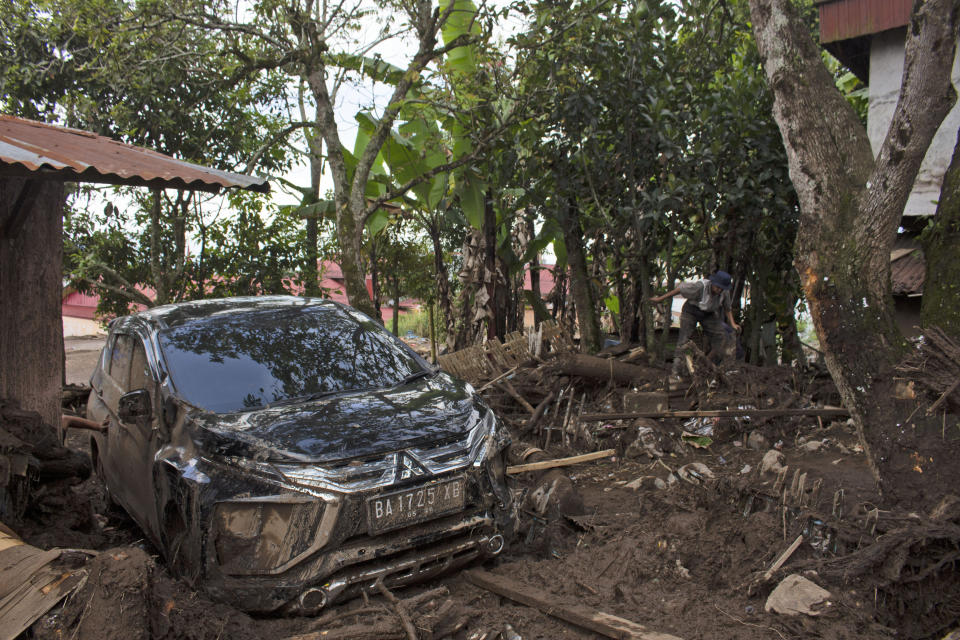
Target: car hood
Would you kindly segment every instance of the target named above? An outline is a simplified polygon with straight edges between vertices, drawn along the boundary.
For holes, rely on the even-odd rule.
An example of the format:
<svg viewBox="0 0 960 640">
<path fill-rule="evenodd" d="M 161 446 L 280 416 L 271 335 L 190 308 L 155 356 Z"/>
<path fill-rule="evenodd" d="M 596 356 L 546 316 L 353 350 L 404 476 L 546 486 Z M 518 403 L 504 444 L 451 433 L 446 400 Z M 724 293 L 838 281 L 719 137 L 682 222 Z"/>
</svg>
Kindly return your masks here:
<svg viewBox="0 0 960 640">
<path fill-rule="evenodd" d="M 370 456 L 464 435 L 479 421 L 484 408 L 471 387 L 443 373 L 402 386 L 386 389 L 346 393 L 308 402 L 233 414 L 198 413 L 192 416 L 193 423 L 200 429 L 201 440 L 211 440 L 203 435 L 215 435 L 205 448 L 216 447 L 221 455 L 239 455 L 255 459 L 279 461 L 283 460 L 319 463 Z"/>
</svg>

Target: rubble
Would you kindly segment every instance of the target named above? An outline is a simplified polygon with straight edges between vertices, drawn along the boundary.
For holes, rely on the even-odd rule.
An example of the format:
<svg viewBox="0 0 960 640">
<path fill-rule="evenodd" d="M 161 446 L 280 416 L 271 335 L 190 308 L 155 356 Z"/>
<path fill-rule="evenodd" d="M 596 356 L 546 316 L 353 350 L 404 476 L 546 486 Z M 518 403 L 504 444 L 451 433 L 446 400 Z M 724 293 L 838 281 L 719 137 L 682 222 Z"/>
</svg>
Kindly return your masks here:
<svg viewBox="0 0 960 640">
<path fill-rule="evenodd" d="M 437 638 L 580 637 L 603 632 L 581 623 L 599 617 L 615 637 L 708 637 L 723 640 L 806 636 L 856 638 L 936 638 L 956 626 L 947 606 L 922 615 L 931 602 L 949 603 L 960 592 L 951 566 L 960 536 L 960 500 L 945 501 L 936 513 L 908 515 L 883 510 L 855 435 L 831 385 L 822 372 L 745 365 L 709 369 L 693 352 L 694 375 L 670 390 L 665 367 L 651 365 L 646 353 L 630 346 L 589 358 L 569 357 L 573 342 L 558 329 L 546 327 L 542 343 L 528 333 L 450 356 L 447 361 L 479 389 L 513 439 L 508 461 L 520 516 L 518 534 L 498 560 L 482 569 L 489 579 L 539 601 L 534 605 L 476 584 L 472 571 L 413 588 L 392 590 L 392 599 L 371 583 L 361 599 L 345 603 L 318 617 L 289 620 L 238 618 L 239 628 L 228 621 L 221 637 L 244 637 L 243 632 L 281 639 L 357 638 Z M 146 572 L 155 583 L 182 585 L 168 616 L 171 626 L 190 637 L 217 637 L 224 612 L 208 608 L 212 622 L 184 631 L 194 609 L 184 605 L 187 588 L 154 565 Z M 87 596 L 78 593 L 55 619 L 76 622 L 74 603 Z M 917 382 L 917 394 L 930 393 L 931 405 L 950 387 L 948 383 L 936 394 Z M 813 573 L 827 594 L 806 586 Z M 936 410 L 951 410 L 950 393 Z M 104 598 L 100 611 L 117 604 Z M 114 518 L 97 526 L 118 526 Z M 79 627 L 60 626 L 70 634 Z"/>
<path fill-rule="evenodd" d="M 820 587 L 805 577 L 795 574 L 791 574 L 784 579 L 769 596 L 765 604 L 765 611 L 777 613 L 791 616 L 801 614 L 812 616 L 821 615 L 829 606 L 830 592 Z"/>
</svg>

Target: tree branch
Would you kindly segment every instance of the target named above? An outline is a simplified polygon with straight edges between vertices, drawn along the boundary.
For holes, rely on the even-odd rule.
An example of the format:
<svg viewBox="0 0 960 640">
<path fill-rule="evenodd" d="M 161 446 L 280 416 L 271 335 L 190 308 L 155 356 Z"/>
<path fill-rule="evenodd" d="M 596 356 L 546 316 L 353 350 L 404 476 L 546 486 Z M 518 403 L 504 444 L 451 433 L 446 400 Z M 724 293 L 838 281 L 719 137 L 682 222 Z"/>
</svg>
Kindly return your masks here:
<svg viewBox="0 0 960 640">
<path fill-rule="evenodd" d="M 316 122 L 303 121 L 293 123 L 289 125 L 269 138 L 254 153 L 246 165 L 242 173 L 250 175 L 259 160 L 268 149 L 294 131 L 298 129 L 310 127 L 316 127 Z"/>
<path fill-rule="evenodd" d="M 956 94 L 950 77 L 955 56 L 957 27 L 957 3 L 951 0 L 929 0 L 915 5 L 919 11 L 912 16 L 905 46 L 904 66 L 900 96 L 876 163 L 876 167 L 868 183 L 867 197 L 861 208 L 865 211 L 877 211 L 889 208 L 902 211 L 912 190 L 920 166 L 934 136 L 956 101 Z M 881 240 L 893 242 L 900 217 L 872 215 L 870 219 L 879 221 L 875 234 Z"/>
<path fill-rule="evenodd" d="M 115 270 L 101 262 L 97 261 L 93 261 L 88 263 L 99 271 L 98 275 L 100 279 L 94 279 L 84 275 L 80 275 L 79 279 L 94 287 L 100 287 L 129 299 L 131 301 L 150 307 L 155 306 L 155 302 L 137 289 Z M 102 280 L 105 275 L 117 281 L 119 285 L 114 285 Z"/>
</svg>

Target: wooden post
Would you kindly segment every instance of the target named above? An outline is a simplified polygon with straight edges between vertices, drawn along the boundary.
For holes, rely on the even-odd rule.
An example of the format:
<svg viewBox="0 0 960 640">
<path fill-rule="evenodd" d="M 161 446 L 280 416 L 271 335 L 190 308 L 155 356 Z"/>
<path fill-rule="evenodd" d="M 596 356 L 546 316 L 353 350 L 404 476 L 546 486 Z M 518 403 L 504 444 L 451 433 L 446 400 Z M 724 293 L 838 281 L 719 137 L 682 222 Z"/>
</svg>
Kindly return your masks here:
<svg viewBox="0 0 960 640">
<path fill-rule="evenodd" d="M 43 181 L 35 195 L 27 202 L 20 196 L 27 182 L 20 178 L 0 178 L 0 228 L 7 229 L 9 221 L 17 214 L 16 234 L 0 239 L 0 397 L 17 402 L 22 409 L 38 412 L 46 424 L 58 429 L 60 422 L 61 388 L 64 364 L 62 310 L 62 220 L 64 204 L 64 186 L 60 181 Z M 18 200 L 20 211 L 15 210 Z"/>
</svg>

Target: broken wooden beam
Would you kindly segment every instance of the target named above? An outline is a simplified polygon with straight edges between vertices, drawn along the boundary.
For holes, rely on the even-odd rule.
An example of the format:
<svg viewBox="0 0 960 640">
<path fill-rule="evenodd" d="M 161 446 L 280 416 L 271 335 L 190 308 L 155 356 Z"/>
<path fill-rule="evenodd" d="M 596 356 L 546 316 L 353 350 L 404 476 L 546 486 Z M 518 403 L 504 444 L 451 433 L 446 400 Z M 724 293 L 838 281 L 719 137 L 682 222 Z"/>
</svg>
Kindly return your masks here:
<svg viewBox="0 0 960 640">
<path fill-rule="evenodd" d="M 611 358 L 603 358 L 586 354 L 572 354 L 558 358 L 551 366 L 555 371 L 564 374 L 602 380 L 610 380 L 621 383 L 630 383 L 636 380 L 646 380 L 655 379 L 662 376 L 662 371 L 655 369 L 627 363 Z"/>
<path fill-rule="evenodd" d="M 537 406 L 533 414 L 527 422 L 524 428 L 524 432 L 529 432 L 533 431 L 537 423 L 543 415 L 549 405 L 556 397 L 556 391 L 551 391 Z"/>
<path fill-rule="evenodd" d="M 477 586 L 514 601 L 534 608 L 546 614 L 610 638 L 619 639 L 648 640 L 680 640 L 677 636 L 650 631 L 640 624 L 614 615 L 567 603 L 558 603 L 556 597 L 544 591 L 505 577 L 476 569 L 463 573 L 468 581 Z"/>
<path fill-rule="evenodd" d="M 528 411 L 532 415 L 537 411 L 516 389 L 505 377 L 498 384 L 507 391 L 509 395 Z"/>
<path fill-rule="evenodd" d="M 806 416 L 841 417 L 849 416 L 848 410 L 841 408 L 810 408 L 808 409 L 737 409 L 715 410 L 674 411 L 584 414 L 579 417 L 582 422 L 593 422 L 609 420 L 628 420 L 638 418 L 681 418 L 704 417 L 753 417 L 758 418 L 767 417 Z"/>
<path fill-rule="evenodd" d="M 527 464 L 515 465 L 506 467 L 506 473 L 511 475 L 525 472 L 542 470 L 572 465 L 595 460 L 612 456 L 616 454 L 616 449 L 605 450 L 571 457 L 547 460 Z"/>
<path fill-rule="evenodd" d="M 776 560 L 767 571 L 763 574 L 763 580 L 768 581 L 777 570 L 785 563 L 801 544 L 803 540 L 803 536 L 801 533 L 793 542 Z"/>
</svg>

